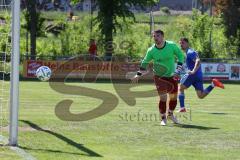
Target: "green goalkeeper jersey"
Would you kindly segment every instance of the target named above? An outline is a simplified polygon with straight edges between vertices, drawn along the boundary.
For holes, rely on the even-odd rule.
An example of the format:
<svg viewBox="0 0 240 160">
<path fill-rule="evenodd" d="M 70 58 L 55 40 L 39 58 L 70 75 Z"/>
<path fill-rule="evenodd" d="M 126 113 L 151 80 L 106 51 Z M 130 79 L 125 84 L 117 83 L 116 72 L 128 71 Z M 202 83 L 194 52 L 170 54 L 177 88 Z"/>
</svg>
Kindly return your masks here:
<svg viewBox="0 0 240 160">
<path fill-rule="evenodd" d="M 161 48 L 157 48 L 154 43 L 154 45 L 148 49 L 146 54 L 144 58 L 141 63 L 141 68 L 142 68 L 146 69 L 151 60 L 152 62 L 153 60 L 153 71 L 155 75 L 162 77 L 172 77 L 175 71 L 175 62 L 177 58 L 178 62 L 183 63 L 184 61 L 184 55 L 179 47 L 173 42 L 169 41 L 165 41 L 165 43 L 163 47 Z"/>
</svg>

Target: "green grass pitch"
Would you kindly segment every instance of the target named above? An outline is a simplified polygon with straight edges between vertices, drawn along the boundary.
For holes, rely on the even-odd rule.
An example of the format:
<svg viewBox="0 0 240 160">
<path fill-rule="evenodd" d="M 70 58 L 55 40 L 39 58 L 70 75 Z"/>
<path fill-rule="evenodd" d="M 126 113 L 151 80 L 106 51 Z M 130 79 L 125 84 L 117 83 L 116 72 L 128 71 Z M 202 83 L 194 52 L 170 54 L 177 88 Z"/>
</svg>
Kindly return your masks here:
<svg viewBox="0 0 240 160">
<path fill-rule="evenodd" d="M 72 113 L 80 113 L 89 111 L 97 107 L 102 101 L 98 99 L 76 95 L 70 95 L 58 93 L 50 88 L 48 82 L 24 82 L 20 82 L 20 100 L 19 123 L 19 147 L 23 149 L 37 159 L 42 160 L 114 160 L 137 160 L 141 159 L 148 160 L 213 160 L 240 159 L 240 100 L 239 85 L 225 85 L 226 89 L 222 90 L 217 88 L 207 97 L 203 100 L 198 99 L 193 88 L 186 90 L 186 104 L 191 107 L 191 111 L 192 121 L 186 120 L 184 125 L 174 125 L 169 122 L 167 126 L 160 126 L 160 119 L 153 117 L 158 115 L 158 97 L 142 98 L 137 98 L 137 102 L 135 106 L 129 106 L 117 95 L 111 83 L 68 83 L 68 85 L 89 87 L 93 89 L 110 92 L 119 98 L 118 106 L 114 110 L 98 118 L 82 122 L 69 122 L 60 120 L 55 114 L 55 107 L 58 102 L 65 99 L 72 99 L 73 103 L 70 109 Z M 5 160 L 12 159 L 17 160 L 22 158 L 6 146 L 0 146 L 0 159 Z M 145 84 L 140 87 L 133 88 L 133 90 L 147 90 L 154 89 L 153 84 Z M 3 129 L 3 136 L 7 136 L 7 131 Z"/>
</svg>

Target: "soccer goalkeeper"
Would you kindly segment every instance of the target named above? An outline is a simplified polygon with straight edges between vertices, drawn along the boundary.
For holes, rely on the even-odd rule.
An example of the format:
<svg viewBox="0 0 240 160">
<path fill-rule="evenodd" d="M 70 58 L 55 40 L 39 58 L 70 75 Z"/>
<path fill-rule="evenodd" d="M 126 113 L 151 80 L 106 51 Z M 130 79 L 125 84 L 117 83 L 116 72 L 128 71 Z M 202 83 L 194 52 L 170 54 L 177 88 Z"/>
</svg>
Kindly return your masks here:
<svg viewBox="0 0 240 160">
<path fill-rule="evenodd" d="M 148 49 L 146 54 L 143 60 L 142 60 L 140 69 L 137 73 L 132 79 L 132 83 L 137 83 L 140 77 L 144 76 L 147 72 L 147 67 L 151 60 L 153 63 L 153 67 L 154 77 L 153 77 L 158 93 L 160 97 L 159 105 L 159 109 L 161 116 L 162 120 L 161 121 L 161 125 L 166 125 L 167 121 L 166 111 L 167 101 L 167 95 L 168 93 L 170 98 L 169 105 L 168 116 L 174 123 L 178 123 L 177 118 L 173 115 L 173 111 L 175 110 L 177 103 L 178 84 L 177 79 L 182 69 L 182 65 L 184 60 L 184 55 L 179 47 L 174 43 L 170 41 L 164 41 L 164 32 L 161 30 L 157 30 L 153 32 L 153 36 L 155 43 Z M 175 61 L 177 57 L 178 61 L 177 69 L 175 71 Z"/>
<path fill-rule="evenodd" d="M 187 38 L 181 38 L 180 41 L 180 45 L 182 49 L 186 54 L 186 62 L 187 68 L 189 71 L 182 77 L 180 81 L 179 94 L 180 108 L 178 112 L 186 112 L 184 101 L 185 97 L 184 92 L 184 90 L 188 88 L 192 85 L 194 87 L 199 98 L 201 99 L 205 97 L 212 91 L 214 87 L 219 87 L 223 89 L 225 87 L 224 86 L 219 80 L 215 79 L 213 79 L 211 84 L 205 89 L 203 87 L 203 79 L 201 67 L 200 59 L 197 53 L 197 52 L 190 48 L 189 47 L 189 42 Z"/>
</svg>

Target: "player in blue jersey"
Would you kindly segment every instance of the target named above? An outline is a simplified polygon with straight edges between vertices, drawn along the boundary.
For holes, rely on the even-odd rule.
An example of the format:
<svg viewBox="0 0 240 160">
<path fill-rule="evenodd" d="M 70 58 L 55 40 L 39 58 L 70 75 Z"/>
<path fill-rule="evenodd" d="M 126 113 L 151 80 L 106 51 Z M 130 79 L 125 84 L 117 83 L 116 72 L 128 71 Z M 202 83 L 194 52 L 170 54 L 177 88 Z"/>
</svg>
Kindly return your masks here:
<svg viewBox="0 0 240 160">
<path fill-rule="evenodd" d="M 195 89 L 198 97 L 201 99 L 202 99 L 210 93 L 214 87 L 219 87 L 223 89 L 224 89 L 224 85 L 218 80 L 217 79 L 213 79 L 211 84 L 205 89 L 203 87 L 203 77 L 201 67 L 200 59 L 197 52 L 190 48 L 189 47 L 189 42 L 187 38 L 181 38 L 180 41 L 180 45 L 182 49 L 186 54 L 186 65 L 188 70 L 186 74 L 182 77 L 180 81 L 179 92 L 179 97 L 180 107 L 179 112 L 186 112 L 184 101 L 185 97 L 184 92 L 184 90 L 188 88 L 192 85 Z"/>
</svg>

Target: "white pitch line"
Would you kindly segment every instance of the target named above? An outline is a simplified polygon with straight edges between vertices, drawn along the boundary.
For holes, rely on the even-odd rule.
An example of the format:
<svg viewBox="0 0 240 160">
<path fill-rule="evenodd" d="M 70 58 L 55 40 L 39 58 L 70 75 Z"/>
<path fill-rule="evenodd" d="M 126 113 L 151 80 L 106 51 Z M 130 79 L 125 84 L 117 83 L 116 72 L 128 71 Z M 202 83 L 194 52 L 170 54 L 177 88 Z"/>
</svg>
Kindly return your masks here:
<svg viewBox="0 0 240 160">
<path fill-rule="evenodd" d="M 10 146 L 10 149 L 17 153 L 19 156 L 26 160 L 38 160 L 30 154 L 26 152 L 22 149 L 18 147 L 16 147 Z M 4 142 L 2 143 L 7 144 L 8 142 L 7 138 L 6 138 L 1 135 L 0 136 L 0 142 Z"/>
<path fill-rule="evenodd" d="M 18 147 L 12 147 L 11 145 L 10 149 L 14 151 L 20 156 L 26 160 L 35 160 L 37 159 L 30 154 L 26 152 L 22 149 Z"/>
</svg>

